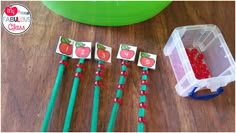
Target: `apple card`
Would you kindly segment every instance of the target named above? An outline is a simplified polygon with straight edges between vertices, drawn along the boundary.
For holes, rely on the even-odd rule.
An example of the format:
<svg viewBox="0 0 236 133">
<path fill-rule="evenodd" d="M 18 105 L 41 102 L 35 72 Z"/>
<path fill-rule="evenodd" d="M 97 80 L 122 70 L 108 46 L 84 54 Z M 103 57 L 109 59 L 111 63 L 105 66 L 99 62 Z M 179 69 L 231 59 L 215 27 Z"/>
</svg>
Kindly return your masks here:
<svg viewBox="0 0 236 133">
<path fill-rule="evenodd" d="M 95 58 L 96 60 L 100 60 L 111 63 L 111 56 L 112 48 L 102 44 L 98 43 L 96 43 L 95 48 Z"/>
<path fill-rule="evenodd" d="M 122 59 L 130 61 L 134 61 L 135 60 L 136 50 L 137 52 L 137 47 L 128 45 L 126 44 L 121 44 L 118 52 L 117 57 L 118 59 Z"/>
<path fill-rule="evenodd" d="M 155 69 L 156 67 L 156 60 L 157 56 L 156 55 L 144 52 L 140 52 L 138 62 L 138 66 L 143 67 L 147 67 L 151 69 Z"/>
<path fill-rule="evenodd" d="M 56 53 L 63 55 L 65 55 L 69 57 L 72 57 L 72 52 L 73 48 L 74 40 L 61 36 L 60 36 L 56 50 Z"/>
<path fill-rule="evenodd" d="M 73 49 L 73 54 L 72 58 L 76 59 L 81 58 L 87 59 L 91 59 L 91 44 L 92 46 L 91 42 L 74 42 Z"/>
</svg>

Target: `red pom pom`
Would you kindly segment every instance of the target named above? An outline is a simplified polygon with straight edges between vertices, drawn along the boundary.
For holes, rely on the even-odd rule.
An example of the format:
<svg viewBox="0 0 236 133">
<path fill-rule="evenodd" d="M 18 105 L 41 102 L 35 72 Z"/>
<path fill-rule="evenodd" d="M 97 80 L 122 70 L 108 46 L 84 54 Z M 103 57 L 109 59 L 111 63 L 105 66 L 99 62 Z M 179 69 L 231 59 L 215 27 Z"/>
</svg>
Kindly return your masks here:
<svg viewBox="0 0 236 133">
<path fill-rule="evenodd" d="M 146 123 L 146 119 L 143 117 L 138 117 L 138 122 Z"/>
</svg>

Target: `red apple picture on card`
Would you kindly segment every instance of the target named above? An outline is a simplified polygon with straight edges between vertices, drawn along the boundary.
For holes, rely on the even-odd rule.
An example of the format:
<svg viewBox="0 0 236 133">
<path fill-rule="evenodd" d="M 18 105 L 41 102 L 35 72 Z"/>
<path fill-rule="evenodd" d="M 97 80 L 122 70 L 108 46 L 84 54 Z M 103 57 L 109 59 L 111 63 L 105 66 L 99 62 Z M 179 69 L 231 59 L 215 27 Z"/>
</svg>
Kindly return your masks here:
<svg viewBox="0 0 236 133">
<path fill-rule="evenodd" d="M 156 55 L 147 53 L 145 52 L 140 52 L 139 57 L 138 66 L 151 68 L 154 69 L 155 69 Z"/>
<path fill-rule="evenodd" d="M 72 48 L 73 48 L 71 44 L 70 45 L 71 41 L 67 38 L 63 37 L 61 37 L 61 43 L 59 45 L 59 49 L 62 54 L 71 55 L 72 53 Z"/>
<path fill-rule="evenodd" d="M 132 61 L 134 61 L 137 48 L 138 47 L 128 45 L 126 44 L 121 44 L 117 57 L 118 59 L 122 59 Z"/>
<path fill-rule="evenodd" d="M 111 47 L 109 47 L 99 43 L 96 43 L 95 52 L 95 59 L 104 61 L 109 62 L 111 62 L 111 51 L 112 51 Z"/>
<path fill-rule="evenodd" d="M 123 58 L 130 59 L 134 56 L 135 52 L 129 49 L 131 48 L 127 45 L 123 44 L 121 47 L 122 50 L 120 52 L 120 56 Z"/>
<path fill-rule="evenodd" d="M 57 47 L 56 52 L 63 55 L 68 55 L 66 56 L 72 57 L 73 44 L 72 46 L 73 42 L 74 41 L 65 37 L 61 36 L 58 42 L 58 43 Z"/>
<path fill-rule="evenodd" d="M 76 48 L 75 53 L 77 57 L 80 57 L 85 58 L 89 56 L 90 52 L 90 48 L 89 47 L 85 47 L 85 44 L 81 42 L 76 42 L 75 46 Z"/>
</svg>

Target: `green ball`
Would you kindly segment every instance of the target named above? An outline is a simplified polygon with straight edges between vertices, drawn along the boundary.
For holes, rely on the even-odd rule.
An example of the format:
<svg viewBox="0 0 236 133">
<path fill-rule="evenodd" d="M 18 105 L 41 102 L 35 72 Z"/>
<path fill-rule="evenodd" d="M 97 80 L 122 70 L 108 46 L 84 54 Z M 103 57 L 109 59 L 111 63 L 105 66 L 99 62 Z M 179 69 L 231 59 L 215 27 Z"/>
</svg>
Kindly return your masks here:
<svg viewBox="0 0 236 133">
<path fill-rule="evenodd" d="M 151 18 L 156 15 L 160 12 L 172 2 L 170 1 L 42 1 L 43 4 L 56 13 L 66 18 L 82 23 L 99 26 L 120 26 L 132 24 L 144 21 Z"/>
</svg>

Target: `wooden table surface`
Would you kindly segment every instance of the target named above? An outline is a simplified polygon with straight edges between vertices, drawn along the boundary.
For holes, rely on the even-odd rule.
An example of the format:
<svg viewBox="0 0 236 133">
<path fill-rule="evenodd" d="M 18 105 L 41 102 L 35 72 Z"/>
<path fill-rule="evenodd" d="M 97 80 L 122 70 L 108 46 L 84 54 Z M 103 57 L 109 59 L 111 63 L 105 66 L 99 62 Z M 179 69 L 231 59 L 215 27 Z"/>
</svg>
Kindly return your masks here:
<svg viewBox="0 0 236 133">
<path fill-rule="evenodd" d="M 55 53 L 56 44 L 60 35 L 80 41 L 85 41 L 100 42 L 108 45 L 113 48 L 112 59 L 112 64 L 106 63 L 106 68 L 103 79 L 104 84 L 101 90 L 98 124 L 98 131 L 106 131 L 115 95 L 119 77 L 120 67 L 120 61 L 116 59 L 116 54 L 120 43 L 134 44 L 138 47 L 138 51 L 144 50 L 158 55 L 157 69 L 150 71 L 146 115 L 147 121 L 145 131 L 235 131 L 235 82 L 231 83 L 225 87 L 223 94 L 211 100 L 205 101 L 199 101 L 181 97 L 176 93 L 175 88 L 176 81 L 168 59 L 163 53 L 163 49 L 171 33 L 175 27 L 196 24 L 216 24 L 221 30 L 227 43 L 231 53 L 235 56 L 235 9 L 234 2 L 173 2 L 164 10 L 159 14 L 147 21 L 132 25 L 120 27 L 99 27 L 82 24 L 74 22 L 57 15 L 48 9 L 40 2 L 16 2 L 26 5 L 32 13 L 33 19 L 31 28 L 24 35 L 12 35 L 8 33 L 2 28 L 1 37 L 2 76 L 1 103 L 1 131 L 40 131 L 45 113 L 52 90 L 57 72 L 60 56 Z M 86 69 L 83 73 L 83 78 L 79 86 L 74 109 L 70 131 L 90 131 L 92 104 L 96 65 L 96 61 L 93 59 L 85 62 Z M 131 64 L 128 69 L 129 74 L 125 86 L 125 90 L 122 99 L 122 104 L 119 109 L 114 131 L 136 131 L 139 98 L 140 78 L 141 68 L 136 66 L 136 62 Z M 77 60 L 69 60 L 69 64 L 65 71 L 64 75 L 52 115 L 48 131 L 62 131 L 65 116 L 76 66 Z M 2 9 L 7 5 L 13 2 L 2 2 Z"/>
</svg>

